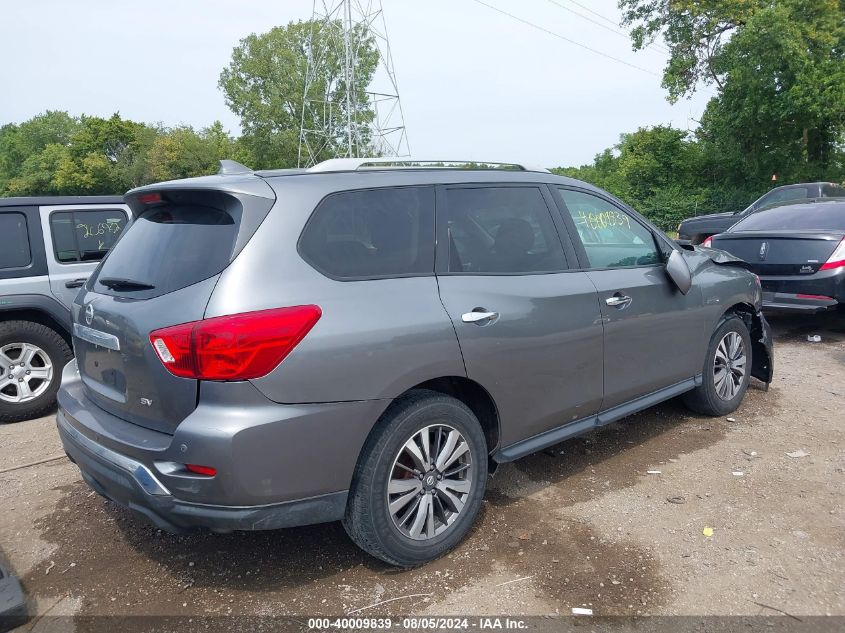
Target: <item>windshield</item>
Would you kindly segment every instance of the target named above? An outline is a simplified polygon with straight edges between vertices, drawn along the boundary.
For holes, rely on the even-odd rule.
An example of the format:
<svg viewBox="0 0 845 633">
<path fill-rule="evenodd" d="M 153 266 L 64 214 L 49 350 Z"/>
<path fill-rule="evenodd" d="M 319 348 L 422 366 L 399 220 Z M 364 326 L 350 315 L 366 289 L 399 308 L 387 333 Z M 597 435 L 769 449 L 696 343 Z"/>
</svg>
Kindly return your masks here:
<svg viewBox="0 0 845 633">
<path fill-rule="evenodd" d="M 845 202 L 821 202 L 816 204 L 790 205 L 777 207 L 757 212 L 740 221 L 731 228 L 730 232 L 747 231 L 781 231 L 785 230 L 824 231 L 845 231 Z"/>
</svg>

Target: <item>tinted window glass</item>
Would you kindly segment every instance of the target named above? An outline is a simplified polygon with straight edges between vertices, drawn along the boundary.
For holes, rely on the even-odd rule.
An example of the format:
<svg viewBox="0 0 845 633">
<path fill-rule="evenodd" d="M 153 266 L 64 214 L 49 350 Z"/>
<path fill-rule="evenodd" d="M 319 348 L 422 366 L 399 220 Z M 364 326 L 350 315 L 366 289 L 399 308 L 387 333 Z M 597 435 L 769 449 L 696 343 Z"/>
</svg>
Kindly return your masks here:
<svg viewBox="0 0 845 633">
<path fill-rule="evenodd" d="M 560 271 L 567 268 L 561 244 L 541 191 L 532 187 L 449 188 L 446 193 L 450 244 L 449 271 L 469 273 L 515 273 Z"/>
<path fill-rule="evenodd" d="M 575 224 L 577 231 L 586 251 L 590 266 L 594 268 L 609 268 L 651 265 L 659 263 L 661 259 L 658 254 L 652 233 L 628 214 L 604 199 L 582 192 L 560 189 L 560 193 Z"/>
<path fill-rule="evenodd" d="M 826 184 L 822 186 L 822 196 L 829 197 L 845 197 L 845 188 L 839 185 L 833 184 Z"/>
<path fill-rule="evenodd" d="M 813 204 L 777 207 L 753 213 L 733 226 L 729 232 L 744 231 L 799 230 L 845 231 L 845 203 L 831 201 Z"/>
<path fill-rule="evenodd" d="M 1 213 L 0 218 L 0 269 L 16 268 L 28 266 L 31 262 L 31 256 L 27 228 L 26 217 L 20 213 Z"/>
<path fill-rule="evenodd" d="M 815 186 L 812 190 L 806 187 L 797 187 L 789 189 L 777 190 L 772 191 L 760 198 L 758 202 L 753 207 L 757 209 L 789 201 L 806 199 L 815 195 Z"/>
<path fill-rule="evenodd" d="M 126 214 L 121 210 L 76 210 L 51 213 L 51 230 L 53 237 L 54 249 L 57 261 L 64 263 L 86 261 L 100 261 L 115 243 L 126 224 Z"/>
<path fill-rule="evenodd" d="M 311 265 L 330 277 L 346 279 L 396 276 L 432 273 L 434 260 L 434 193 L 432 187 L 404 187 L 342 192 L 329 196 L 317 208 L 308 223 L 301 238 L 300 253 Z"/>
<path fill-rule="evenodd" d="M 120 295 L 130 293 L 147 297 L 162 295 L 191 285 L 220 273 L 230 262 L 239 226 L 228 212 L 211 208 L 194 206 L 168 206 L 152 208 L 139 215 L 103 263 L 97 278 L 96 291 Z M 113 292 L 99 281 L 107 279 L 124 279 L 155 287 L 148 290 L 117 289 Z"/>
</svg>

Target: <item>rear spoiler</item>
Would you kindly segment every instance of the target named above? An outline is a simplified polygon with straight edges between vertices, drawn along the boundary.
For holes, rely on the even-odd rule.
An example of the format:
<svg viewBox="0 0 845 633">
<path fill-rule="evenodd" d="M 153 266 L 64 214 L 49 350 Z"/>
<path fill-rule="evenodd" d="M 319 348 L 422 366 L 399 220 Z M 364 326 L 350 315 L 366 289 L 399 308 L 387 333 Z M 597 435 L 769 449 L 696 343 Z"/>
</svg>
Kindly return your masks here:
<svg viewBox="0 0 845 633">
<path fill-rule="evenodd" d="M 240 165 L 229 161 L 221 161 L 221 168 L 218 175 L 174 180 L 147 185 L 130 190 L 124 196 L 124 200 L 136 216 L 141 212 L 158 196 L 167 200 L 189 197 L 193 194 L 206 199 L 215 193 L 226 194 L 239 200 L 243 195 L 275 201 L 277 195 L 266 181 Z"/>
<path fill-rule="evenodd" d="M 137 218 L 143 211 L 160 205 L 171 204 L 205 206 L 225 211 L 238 221 L 239 229 L 232 256 L 236 256 L 250 239 L 276 202 L 276 193 L 266 181 L 249 171 L 242 171 L 239 166 L 221 165 L 221 172 L 217 175 L 161 182 L 133 189 L 125 194 L 124 200 Z"/>
</svg>

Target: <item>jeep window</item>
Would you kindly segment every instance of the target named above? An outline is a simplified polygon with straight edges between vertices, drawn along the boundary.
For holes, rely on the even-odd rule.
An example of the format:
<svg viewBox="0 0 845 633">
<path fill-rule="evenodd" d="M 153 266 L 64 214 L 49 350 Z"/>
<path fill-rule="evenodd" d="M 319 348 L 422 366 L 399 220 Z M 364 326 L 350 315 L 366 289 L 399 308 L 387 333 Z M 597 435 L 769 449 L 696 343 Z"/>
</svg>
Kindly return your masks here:
<svg viewBox="0 0 845 633">
<path fill-rule="evenodd" d="M 97 292 L 122 296 L 130 293 L 137 298 L 150 298 L 178 290 L 218 274 L 230 263 L 239 227 L 239 223 L 227 212 L 210 207 L 166 205 L 146 210 L 137 217 L 124 236 L 107 257 L 97 275 L 97 279 L 127 280 L 135 284 L 110 287 L 96 282 Z"/>
<path fill-rule="evenodd" d="M 305 228 L 300 239 L 299 250 L 304 259 L 322 273 L 332 278 L 349 280 L 432 274 L 434 267 L 434 192 L 432 187 L 401 187 L 342 192 L 330 195 L 317 207 Z"/>
<path fill-rule="evenodd" d="M 584 247 L 591 268 L 612 268 L 653 265 L 661 262 L 652 232 L 627 213 L 606 200 L 588 193 L 559 188 L 560 193 L 573 220 L 579 237 Z"/>
<path fill-rule="evenodd" d="M 447 215 L 449 234 L 449 272 L 497 274 L 566 271 L 567 266 L 561 243 L 551 216 L 540 189 L 535 187 L 473 187 L 469 188 L 451 188 L 446 191 Z"/>
<path fill-rule="evenodd" d="M 61 263 L 100 261 L 116 241 L 121 231 L 125 228 L 127 217 L 123 210 L 73 210 L 52 213 L 50 217 L 51 229 L 56 260 Z"/>
<path fill-rule="evenodd" d="M 29 243 L 26 218 L 23 214 L 14 212 L 0 214 L 0 269 L 19 268 L 28 266 L 32 261 Z"/>
</svg>

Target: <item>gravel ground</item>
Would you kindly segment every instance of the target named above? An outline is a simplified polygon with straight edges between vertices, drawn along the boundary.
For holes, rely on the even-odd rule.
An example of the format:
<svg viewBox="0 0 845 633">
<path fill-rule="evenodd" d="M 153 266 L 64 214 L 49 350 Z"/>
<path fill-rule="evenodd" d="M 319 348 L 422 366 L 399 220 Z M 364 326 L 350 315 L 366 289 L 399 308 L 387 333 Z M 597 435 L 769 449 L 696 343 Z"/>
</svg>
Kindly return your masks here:
<svg viewBox="0 0 845 633">
<path fill-rule="evenodd" d="M 490 483 L 480 518 L 470 537 L 448 556 L 417 570 L 397 571 L 356 550 L 339 524 L 260 533 L 169 535 L 143 523 L 91 492 L 62 453 L 52 417 L 0 427 L 0 548 L 20 576 L 37 615 L 167 614 L 200 616 L 230 614 L 270 615 L 407 614 L 569 614 L 573 607 L 591 607 L 596 615 L 779 615 L 775 609 L 797 616 L 845 614 L 845 443 L 842 426 L 845 397 L 845 319 L 840 315 L 771 318 L 776 330 L 776 377 L 770 390 L 750 389 L 742 407 L 728 419 L 693 416 L 675 401 L 647 410 L 590 436 L 578 438 L 499 469 Z M 807 333 L 821 334 L 822 343 L 807 342 Z M 53 457 L 51 462 L 8 469 Z"/>
</svg>

